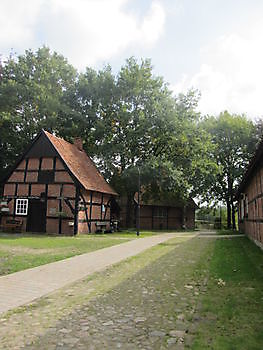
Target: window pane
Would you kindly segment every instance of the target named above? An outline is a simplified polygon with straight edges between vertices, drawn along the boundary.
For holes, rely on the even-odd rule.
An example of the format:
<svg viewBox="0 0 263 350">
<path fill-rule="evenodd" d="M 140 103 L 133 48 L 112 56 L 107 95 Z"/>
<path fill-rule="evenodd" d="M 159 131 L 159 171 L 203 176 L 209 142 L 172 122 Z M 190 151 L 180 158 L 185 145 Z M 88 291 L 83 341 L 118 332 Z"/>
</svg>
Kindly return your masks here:
<svg viewBox="0 0 263 350">
<path fill-rule="evenodd" d="M 16 202 L 16 215 L 27 215 L 28 205 L 28 199 L 17 199 Z"/>
</svg>

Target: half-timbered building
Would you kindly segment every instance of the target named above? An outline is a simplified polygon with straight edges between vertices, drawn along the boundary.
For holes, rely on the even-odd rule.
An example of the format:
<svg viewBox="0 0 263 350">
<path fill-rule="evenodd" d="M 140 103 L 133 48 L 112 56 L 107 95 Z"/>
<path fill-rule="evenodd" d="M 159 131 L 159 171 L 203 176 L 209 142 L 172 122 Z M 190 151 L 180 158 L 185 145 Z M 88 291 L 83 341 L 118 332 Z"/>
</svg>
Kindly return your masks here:
<svg viewBox="0 0 263 350">
<path fill-rule="evenodd" d="M 78 233 L 91 233 L 102 227 L 106 229 L 110 229 L 111 207 L 111 199 L 118 194 L 113 190 L 100 173 L 93 162 L 84 151 L 81 139 L 75 139 L 74 145 L 45 131 L 43 129 L 31 143 L 26 151 L 19 159 L 4 181 L 3 199 L 7 204 L 8 209 L 3 213 L 2 222 L 3 227 L 10 219 L 16 219 L 22 221 L 22 231 L 74 235 Z"/>
<path fill-rule="evenodd" d="M 172 199 L 165 198 L 161 200 L 140 198 L 140 208 L 139 212 L 140 218 L 140 228 L 148 230 L 170 230 L 191 229 L 195 229 L 195 211 L 197 206 L 193 199 L 189 199 L 187 203 L 185 204 L 178 199 Z M 119 208 L 120 208 L 116 217 L 119 217 L 121 227 L 129 227 L 128 221 L 131 223 L 131 226 L 136 227 L 138 218 L 137 216 L 138 212 L 138 192 L 135 195 L 132 209 L 127 207 L 127 198 L 123 197 L 119 198 Z M 129 221 L 127 218 L 129 214 Z"/>
<path fill-rule="evenodd" d="M 261 141 L 244 175 L 237 192 L 239 225 L 239 230 L 244 233 L 250 238 L 258 245 L 263 249 L 263 141 Z"/>
</svg>

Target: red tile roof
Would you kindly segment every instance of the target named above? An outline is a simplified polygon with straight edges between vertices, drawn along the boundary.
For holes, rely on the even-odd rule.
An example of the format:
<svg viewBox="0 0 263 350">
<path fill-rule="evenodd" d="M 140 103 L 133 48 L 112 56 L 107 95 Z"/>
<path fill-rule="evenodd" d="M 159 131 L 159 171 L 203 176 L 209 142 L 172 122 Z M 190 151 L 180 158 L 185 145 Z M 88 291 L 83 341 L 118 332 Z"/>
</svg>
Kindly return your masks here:
<svg viewBox="0 0 263 350">
<path fill-rule="evenodd" d="M 85 189 L 105 193 L 114 195 L 118 195 L 117 194 L 106 181 L 99 171 L 96 167 L 92 160 L 88 157 L 85 151 L 81 151 L 74 145 L 68 142 L 61 138 L 55 136 L 46 131 L 43 131 L 53 145 L 71 172 Z"/>
</svg>

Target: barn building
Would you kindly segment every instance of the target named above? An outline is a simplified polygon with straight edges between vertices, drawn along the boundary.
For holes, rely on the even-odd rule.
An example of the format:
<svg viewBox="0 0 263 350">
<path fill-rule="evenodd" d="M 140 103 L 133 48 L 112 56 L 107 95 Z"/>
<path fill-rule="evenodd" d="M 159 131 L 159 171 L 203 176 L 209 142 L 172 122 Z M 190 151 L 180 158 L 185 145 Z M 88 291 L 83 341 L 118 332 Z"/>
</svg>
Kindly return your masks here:
<svg viewBox="0 0 263 350">
<path fill-rule="evenodd" d="M 261 141 L 244 175 L 237 192 L 238 205 L 239 223 L 239 230 L 244 233 L 250 238 L 259 246 L 263 249 L 263 141 Z"/>
<path fill-rule="evenodd" d="M 179 230 L 183 228 L 190 229 L 195 229 L 195 211 L 197 206 L 193 199 L 189 199 L 186 206 L 178 199 L 168 199 L 156 200 L 149 198 L 148 199 L 140 198 L 140 228 L 148 230 Z M 121 198 L 119 205 L 121 209 L 119 213 L 120 223 L 121 227 L 127 227 L 127 212 L 128 210 L 126 202 L 126 198 Z M 132 226 L 136 228 L 138 201 L 138 194 L 135 193 L 133 209 L 131 215 Z"/>
<path fill-rule="evenodd" d="M 89 233 L 94 232 L 99 228 L 110 229 L 111 201 L 117 194 L 105 180 L 91 160 L 84 151 L 81 139 L 75 139 L 74 145 L 45 131 L 43 129 L 31 143 L 25 152 L 17 162 L 4 181 L 3 201 L 6 201 L 7 207 L 2 218 L 2 226 L 14 219 L 22 223 L 22 231 L 74 235 L 78 233 Z"/>
</svg>

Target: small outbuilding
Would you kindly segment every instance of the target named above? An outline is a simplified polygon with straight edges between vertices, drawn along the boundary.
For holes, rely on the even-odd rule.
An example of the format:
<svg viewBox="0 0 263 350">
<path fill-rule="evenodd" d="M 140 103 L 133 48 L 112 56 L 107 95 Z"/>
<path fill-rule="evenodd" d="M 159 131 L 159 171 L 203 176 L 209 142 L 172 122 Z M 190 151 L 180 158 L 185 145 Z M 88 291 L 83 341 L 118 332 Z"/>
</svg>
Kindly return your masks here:
<svg viewBox="0 0 263 350">
<path fill-rule="evenodd" d="M 140 228 L 148 230 L 170 230 L 191 229 L 195 229 L 195 211 L 197 206 L 193 199 L 189 199 L 186 204 L 179 199 L 174 199 L 166 198 L 159 200 L 142 197 L 140 200 Z M 119 204 L 120 208 L 119 215 L 121 227 L 127 227 L 127 211 L 131 211 L 129 207 L 127 209 L 126 198 L 121 198 Z M 135 194 L 134 199 L 134 203 L 132 213 L 130 213 L 132 226 L 136 228 L 137 222 L 138 198 L 138 194 Z"/>
<path fill-rule="evenodd" d="M 106 181 L 93 162 L 84 151 L 81 139 L 76 139 L 73 145 L 61 138 L 57 137 L 46 131 L 42 130 L 35 138 L 24 153 L 18 160 L 4 181 L 3 203 L 2 224 L 4 226 L 11 222 L 21 222 L 22 231 L 72 235 L 95 232 L 98 228 L 109 229 L 111 216 L 111 201 L 117 194 Z"/>
<path fill-rule="evenodd" d="M 263 142 L 262 140 L 256 151 L 254 156 L 249 164 L 241 182 L 237 192 L 239 225 L 239 230 L 244 233 L 250 238 L 258 245 L 263 249 Z"/>
</svg>

